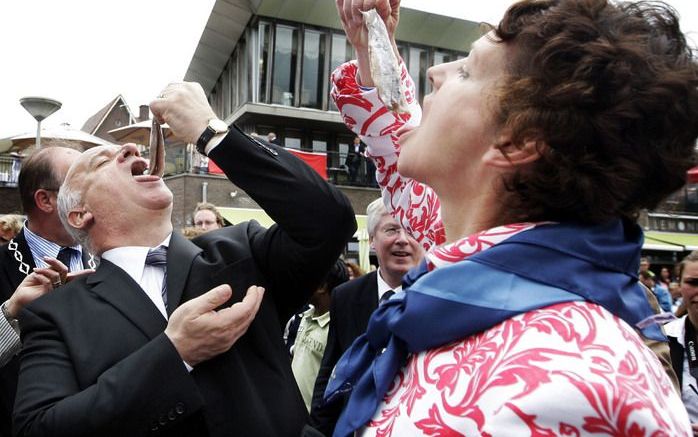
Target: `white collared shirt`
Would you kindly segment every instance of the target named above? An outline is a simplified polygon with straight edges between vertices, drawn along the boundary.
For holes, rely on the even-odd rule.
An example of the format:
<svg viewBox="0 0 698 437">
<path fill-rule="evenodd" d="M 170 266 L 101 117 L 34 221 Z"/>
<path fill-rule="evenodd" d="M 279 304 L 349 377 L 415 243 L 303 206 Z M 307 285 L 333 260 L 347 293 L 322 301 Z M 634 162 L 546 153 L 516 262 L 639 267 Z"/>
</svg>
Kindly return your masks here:
<svg viewBox="0 0 698 437">
<path fill-rule="evenodd" d="M 396 294 L 402 292 L 402 285 L 394 288 L 392 287 L 384 281 L 381 275 L 381 270 L 379 266 L 377 273 L 377 278 L 378 300 L 379 302 L 384 293 L 391 290 L 395 292 Z"/>
<path fill-rule="evenodd" d="M 696 379 L 690 373 L 688 361 L 685 352 L 685 325 L 688 317 L 684 315 L 681 319 L 675 320 L 664 325 L 664 329 L 667 336 L 676 338 L 677 341 L 684 349 L 682 370 L 681 397 L 690 419 L 692 423 L 698 423 L 698 396 L 690 386 L 691 384 L 696 389 Z"/>
<path fill-rule="evenodd" d="M 152 248 L 140 246 L 129 246 L 115 248 L 104 252 L 101 257 L 111 262 L 119 267 L 127 273 L 135 282 L 139 284 L 149 298 L 165 318 L 168 319 L 167 313 L 161 293 L 163 282 L 165 275 L 164 268 L 153 266 L 146 266 L 145 262 L 148 251 Z M 155 248 L 161 246 L 169 247 L 171 233 Z"/>
<path fill-rule="evenodd" d="M 25 239 L 34 259 L 34 264 L 38 267 L 45 268 L 49 265 L 44 261 L 44 257 L 58 258 L 58 254 L 62 247 L 55 243 L 44 238 L 30 230 L 28 224 L 28 220 L 25 220 L 23 229 Z M 82 255 L 82 249 L 79 244 L 70 247 L 77 252 L 71 259 L 70 265 L 66 267 L 71 271 L 83 270 Z"/>
</svg>

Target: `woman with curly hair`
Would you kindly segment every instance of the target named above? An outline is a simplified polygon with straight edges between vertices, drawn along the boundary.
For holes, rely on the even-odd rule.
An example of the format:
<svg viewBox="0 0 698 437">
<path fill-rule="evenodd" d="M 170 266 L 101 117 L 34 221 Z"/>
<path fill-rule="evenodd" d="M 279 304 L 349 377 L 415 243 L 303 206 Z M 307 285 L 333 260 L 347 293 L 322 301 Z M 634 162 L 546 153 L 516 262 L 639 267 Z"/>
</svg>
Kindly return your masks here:
<svg viewBox="0 0 698 437">
<path fill-rule="evenodd" d="M 341 22 L 359 58 L 334 72 L 332 94 L 349 127 L 360 135 L 376 165 L 384 200 L 401 223 L 429 250 L 425 262 L 404 278 L 404 294 L 393 298 L 374 312 L 366 332 L 339 361 L 326 392 L 326 402 L 347 402 L 335 429 L 335 436 L 412 435 L 690 435 L 688 416 L 665 371 L 640 337 L 667 341 L 656 322 L 637 276 L 643 234 L 635 219 L 641 209 L 655 207 L 662 199 L 682 186 L 686 170 L 693 165 L 693 150 L 698 134 L 698 66 L 670 7 L 659 3 L 617 3 L 604 0 L 523 0 L 510 7 L 499 24 L 474 43 L 467 58 L 432 67 L 427 74 L 434 90 L 424 98 L 424 113 L 415 101 L 414 87 L 403 65 L 402 79 L 410 113 L 392 113 L 380 99 L 371 78 L 367 34 L 360 12 L 376 7 L 392 38 L 399 20 L 399 0 L 337 0 Z"/>
</svg>

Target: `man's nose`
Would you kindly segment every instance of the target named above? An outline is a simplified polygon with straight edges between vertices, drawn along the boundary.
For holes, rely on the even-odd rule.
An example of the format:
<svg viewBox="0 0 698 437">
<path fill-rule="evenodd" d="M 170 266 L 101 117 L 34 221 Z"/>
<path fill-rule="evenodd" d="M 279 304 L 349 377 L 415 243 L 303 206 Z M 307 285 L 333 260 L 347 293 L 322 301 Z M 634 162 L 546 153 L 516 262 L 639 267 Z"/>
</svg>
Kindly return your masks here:
<svg viewBox="0 0 698 437">
<path fill-rule="evenodd" d="M 404 228 L 400 228 L 396 236 L 396 243 L 398 244 L 405 245 L 409 244 L 408 236 L 407 232 Z"/>
<path fill-rule="evenodd" d="M 126 143 L 128 144 L 123 145 L 119 152 L 119 162 L 123 162 L 128 158 L 132 156 L 140 157 L 140 154 L 135 144 L 131 143 Z"/>
</svg>

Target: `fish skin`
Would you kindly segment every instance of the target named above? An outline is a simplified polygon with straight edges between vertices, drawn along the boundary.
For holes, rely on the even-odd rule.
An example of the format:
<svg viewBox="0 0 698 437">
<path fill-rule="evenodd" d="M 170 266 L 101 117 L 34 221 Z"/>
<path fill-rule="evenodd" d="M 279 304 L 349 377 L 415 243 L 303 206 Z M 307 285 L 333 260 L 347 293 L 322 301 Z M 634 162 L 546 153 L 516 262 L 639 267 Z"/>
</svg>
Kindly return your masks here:
<svg viewBox="0 0 698 437">
<path fill-rule="evenodd" d="M 162 177 L 164 173 L 165 145 L 164 136 L 160 124 L 153 118 L 150 134 L 149 145 L 150 163 L 149 174 Z"/>
<path fill-rule="evenodd" d="M 405 97 L 405 91 L 401 79 L 401 70 L 400 65 L 390 40 L 385 24 L 375 9 L 367 11 L 362 11 L 364 22 L 368 30 L 368 45 L 371 76 L 381 99 L 388 109 L 397 113 L 408 113 L 409 109 Z"/>
</svg>

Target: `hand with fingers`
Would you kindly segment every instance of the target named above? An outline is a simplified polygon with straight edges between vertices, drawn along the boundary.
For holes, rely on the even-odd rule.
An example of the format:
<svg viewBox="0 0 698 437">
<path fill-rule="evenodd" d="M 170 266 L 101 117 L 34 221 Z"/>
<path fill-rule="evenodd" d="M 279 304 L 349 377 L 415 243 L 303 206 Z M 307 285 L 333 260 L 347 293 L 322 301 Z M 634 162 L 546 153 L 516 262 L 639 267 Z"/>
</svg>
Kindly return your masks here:
<svg viewBox="0 0 698 437">
<path fill-rule="evenodd" d="M 336 0 L 337 7 L 341 23 L 348 39 L 354 48 L 356 53 L 359 71 L 359 84 L 366 86 L 374 86 L 373 82 L 371 78 L 370 71 L 368 48 L 368 32 L 363 20 L 363 16 L 360 11 L 367 11 L 374 8 L 385 22 L 388 33 L 391 39 L 394 50 L 397 56 L 399 55 L 395 41 L 395 34 L 399 21 L 399 12 L 400 0 Z"/>
<path fill-rule="evenodd" d="M 217 117 L 209 104 L 204 91 L 200 84 L 193 82 L 170 83 L 150 105 L 150 108 L 156 120 L 161 124 L 167 123 L 174 136 L 187 143 L 195 143 L 208 125 L 208 121 Z"/>
<path fill-rule="evenodd" d="M 42 268 L 37 268 L 20 283 L 15 291 L 7 302 L 6 307 L 9 316 L 16 318 L 22 308 L 39 297 L 64 284 L 76 278 L 93 272 L 94 270 L 88 269 L 76 272 L 70 273 L 68 268 L 60 261 L 54 258 L 49 257 L 45 257 L 44 260 L 48 265 L 48 267 Z"/>
<path fill-rule="evenodd" d="M 230 349 L 237 340 L 245 333 L 257 314 L 264 294 L 264 287 L 251 286 L 243 300 L 223 309 L 216 311 L 215 309 L 226 302 L 231 297 L 232 293 L 230 286 L 224 284 L 214 288 L 206 293 L 179 306 L 171 315 L 165 333 L 174 345 L 184 362 L 192 366 L 216 356 Z"/>
</svg>

